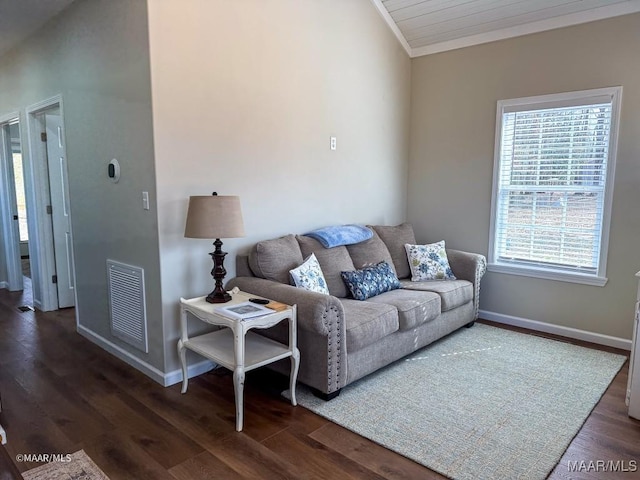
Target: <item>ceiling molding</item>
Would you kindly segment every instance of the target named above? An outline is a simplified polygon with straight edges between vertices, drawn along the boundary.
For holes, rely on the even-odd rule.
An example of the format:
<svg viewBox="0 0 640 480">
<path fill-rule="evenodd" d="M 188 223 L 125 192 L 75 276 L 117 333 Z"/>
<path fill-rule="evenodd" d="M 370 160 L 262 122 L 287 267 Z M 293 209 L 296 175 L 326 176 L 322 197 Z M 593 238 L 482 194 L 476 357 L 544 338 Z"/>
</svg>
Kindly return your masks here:
<svg viewBox="0 0 640 480">
<path fill-rule="evenodd" d="M 640 0 L 629 0 L 624 2 L 563 15 L 479 34 L 471 35 L 414 48 L 411 47 L 384 5 L 382 0 L 371 0 L 387 24 L 411 58 L 423 56 L 511 38 L 590 22 L 623 15 L 640 12 Z"/>
<path fill-rule="evenodd" d="M 394 34 L 401 44 L 409 56 L 412 57 L 412 50 L 405 38 L 387 10 L 384 6 L 381 0 L 371 0 L 374 5 L 380 14 Z"/>
</svg>

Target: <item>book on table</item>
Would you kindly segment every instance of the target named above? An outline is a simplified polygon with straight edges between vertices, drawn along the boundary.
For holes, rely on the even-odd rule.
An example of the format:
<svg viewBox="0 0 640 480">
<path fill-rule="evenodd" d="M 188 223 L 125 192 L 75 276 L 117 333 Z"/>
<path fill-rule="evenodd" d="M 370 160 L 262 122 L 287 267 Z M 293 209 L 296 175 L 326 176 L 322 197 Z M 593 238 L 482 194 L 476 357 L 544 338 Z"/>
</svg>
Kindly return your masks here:
<svg viewBox="0 0 640 480">
<path fill-rule="evenodd" d="M 218 307 L 215 309 L 216 313 L 230 318 L 242 320 L 268 314 L 274 313 L 274 310 L 261 305 L 250 302 L 243 302 L 238 304 L 227 306 Z"/>
</svg>

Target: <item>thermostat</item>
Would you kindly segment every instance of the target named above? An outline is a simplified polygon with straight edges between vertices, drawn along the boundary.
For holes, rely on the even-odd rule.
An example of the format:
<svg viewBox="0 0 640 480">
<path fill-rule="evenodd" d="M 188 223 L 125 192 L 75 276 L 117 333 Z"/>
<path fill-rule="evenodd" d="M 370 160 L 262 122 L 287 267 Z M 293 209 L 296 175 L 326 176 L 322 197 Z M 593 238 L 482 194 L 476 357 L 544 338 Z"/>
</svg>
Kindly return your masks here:
<svg viewBox="0 0 640 480">
<path fill-rule="evenodd" d="M 113 183 L 117 183 L 119 181 L 120 175 L 120 168 L 119 163 L 117 159 L 113 159 L 109 162 L 108 167 L 108 177 L 110 178 Z"/>
</svg>

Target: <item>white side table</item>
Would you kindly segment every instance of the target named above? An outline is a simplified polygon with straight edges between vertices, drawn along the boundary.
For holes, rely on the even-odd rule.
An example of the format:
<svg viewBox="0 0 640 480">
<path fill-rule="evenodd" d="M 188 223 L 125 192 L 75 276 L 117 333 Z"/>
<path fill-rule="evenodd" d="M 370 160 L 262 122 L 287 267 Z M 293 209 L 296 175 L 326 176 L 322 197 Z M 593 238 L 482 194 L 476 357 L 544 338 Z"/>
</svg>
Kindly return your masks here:
<svg viewBox="0 0 640 480">
<path fill-rule="evenodd" d="M 186 392 L 188 384 L 186 357 L 186 349 L 191 350 L 233 371 L 236 408 L 236 430 L 241 431 L 243 427 L 243 393 L 245 372 L 291 356 L 290 388 L 292 405 L 297 405 L 295 390 L 300 355 L 297 346 L 296 306 L 287 306 L 283 310 L 260 316 L 242 320 L 233 319 L 216 313 L 215 309 L 221 306 L 229 306 L 247 301 L 255 296 L 243 292 L 231 293 L 232 301 L 222 304 L 207 303 L 204 296 L 192 299 L 180 299 L 181 311 L 181 337 L 178 343 L 178 352 L 180 357 L 183 375 L 182 393 Z M 255 328 L 269 328 L 284 320 L 289 320 L 289 345 L 285 345 L 249 331 Z M 227 328 L 190 338 L 187 329 L 187 311 L 203 322 Z"/>
</svg>

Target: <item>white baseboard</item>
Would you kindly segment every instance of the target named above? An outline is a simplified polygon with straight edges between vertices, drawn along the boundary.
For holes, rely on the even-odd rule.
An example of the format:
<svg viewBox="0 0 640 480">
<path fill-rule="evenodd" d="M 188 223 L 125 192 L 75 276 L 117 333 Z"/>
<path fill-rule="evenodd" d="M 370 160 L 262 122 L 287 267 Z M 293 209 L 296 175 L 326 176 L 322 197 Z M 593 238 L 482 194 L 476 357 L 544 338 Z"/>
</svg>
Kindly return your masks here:
<svg viewBox="0 0 640 480">
<path fill-rule="evenodd" d="M 531 330 L 554 334 L 574 339 L 612 347 L 630 351 L 632 347 L 632 341 L 630 340 L 568 327 L 551 324 L 534 320 L 492 312 L 484 310 L 479 310 L 479 318 L 505 324 L 529 329 Z"/>
<path fill-rule="evenodd" d="M 0 284 L 0 289 L 8 289 L 9 287 L 8 281 L 1 281 Z"/>
<path fill-rule="evenodd" d="M 181 368 L 168 373 L 163 372 L 100 335 L 81 325 L 77 325 L 77 331 L 81 335 L 144 374 L 165 387 L 181 382 L 183 378 Z M 189 378 L 202 374 L 210 370 L 215 366 L 213 362 L 207 360 L 203 360 L 195 364 L 189 365 L 187 370 L 187 374 Z"/>
<path fill-rule="evenodd" d="M 188 378 L 192 378 L 207 372 L 213 369 L 217 365 L 209 360 L 203 360 L 199 362 L 194 364 L 188 365 L 187 370 Z M 164 386 L 170 386 L 183 381 L 182 369 L 176 369 L 176 370 L 169 372 L 164 375 Z"/>
<path fill-rule="evenodd" d="M 5 444 L 7 443 L 7 438 L 6 433 L 1 424 L 0 426 L 0 444 L 4 445 Z"/>
</svg>

